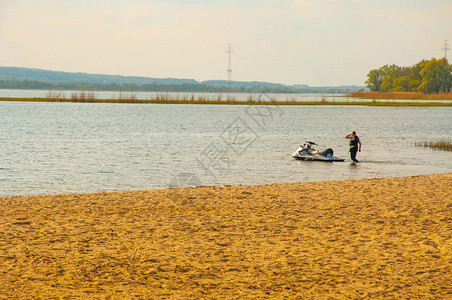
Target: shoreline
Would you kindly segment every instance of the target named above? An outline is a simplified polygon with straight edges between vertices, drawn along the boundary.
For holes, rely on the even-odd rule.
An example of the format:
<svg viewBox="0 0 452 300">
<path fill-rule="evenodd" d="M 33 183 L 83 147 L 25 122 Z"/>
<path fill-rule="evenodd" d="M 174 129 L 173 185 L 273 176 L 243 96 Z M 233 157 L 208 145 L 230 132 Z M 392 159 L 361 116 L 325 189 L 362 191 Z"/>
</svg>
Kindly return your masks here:
<svg viewBox="0 0 452 300">
<path fill-rule="evenodd" d="M 0 102 L 12 102 L 57 103 L 104 103 L 127 104 L 184 104 L 207 105 L 269 105 L 292 106 L 321 106 L 325 105 L 336 106 L 357 106 L 394 107 L 452 107 L 452 103 L 445 102 L 441 102 L 441 100 L 450 100 L 448 99 L 434 99 L 439 101 L 437 102 L 422 102 L 421 98 L 419 102 L 407 102 L 387 101 L 378 101 L 374 99 L 371 101 L 330 101 L 326 100 L 318 101 L 249 101 L 223 100 L 166 100 L 156 99 L 150 100 L 128 99 L 79 99 L 75 100 L 71 99 L 30 98 L 18 98 L 0 97 Z M 424 99 L 428 101 L 432 99 Z"/>
<path fill-rule="evenodd" d="M 111 297 L 134 298 L 228 298 L 377 298 L 381 299 L 404 298 L 418 299 L 451 297 L 452 291 L 452 173 L 406 177 L 225 187 L 211 187 L 56 195 L 0 197 L 0 260 L 3 266 L 0 272 L 0 289 L 6 298 L 100 298 Z"/>
<path fill-rule="evenodd" d="M 402 99 L 417 100 L 440 100 L 438 101 L 445 100 L 452 100 L 452 93 L 446 94 L 426 94 L 414 92 L 361 92 L 351 92 L 346 94 L 346 96 L 355 98 L 372 99 L 386 100 L 393 99 L 404 100 Z"/>
</svg>

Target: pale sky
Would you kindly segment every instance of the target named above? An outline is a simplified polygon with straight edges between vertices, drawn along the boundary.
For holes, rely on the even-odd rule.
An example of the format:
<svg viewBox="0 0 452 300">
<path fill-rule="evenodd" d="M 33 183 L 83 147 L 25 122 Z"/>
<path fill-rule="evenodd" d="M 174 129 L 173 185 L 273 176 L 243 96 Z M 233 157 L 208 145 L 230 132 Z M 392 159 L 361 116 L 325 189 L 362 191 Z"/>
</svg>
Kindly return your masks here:
<svg viewBox="0 0 452 300">
<path fill-rule="evenodd" d="M 227 47 L 230 42 L 234 51 L 232 55 L 232 79 L 240 81 L 263 81 L 286 84 L 306 84 L 313 86 L 363 85 L 369 71 L 387 64 L 410 66 L 424 59 L 444 57 L 443 45 L 447 39 L 452 48 L 452 0 L 196 0 L 0 0 L 0 66 L 26 67 L 62 71 L 101 74 L 141 76 L 160 78 L 187 78 L 199 80 L 227 79 Z M 447 57 L 452 60 L 452 49 Z"/>
</svg>

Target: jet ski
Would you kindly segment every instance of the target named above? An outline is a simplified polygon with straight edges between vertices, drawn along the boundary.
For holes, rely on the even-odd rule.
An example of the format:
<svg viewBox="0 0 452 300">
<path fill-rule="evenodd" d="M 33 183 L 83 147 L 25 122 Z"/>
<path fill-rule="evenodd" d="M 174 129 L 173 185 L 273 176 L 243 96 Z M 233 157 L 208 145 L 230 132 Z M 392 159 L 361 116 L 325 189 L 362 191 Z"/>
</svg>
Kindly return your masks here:
<svg viewBox="0 0 452 300">
<path fill-rule="evenodd" d="M 333 148 L 328 148 L 321 150 L 316 150 L 312 147 L 313 145 L 318 146 L 315 142 L 306 141 L 306 143 L 300 146 L 292 155 L 295 159 L 314 161 L 326 161 L 330 162 L 335 161 L 344 161 L 345 159 L 334 156 Z"/>
</svg>

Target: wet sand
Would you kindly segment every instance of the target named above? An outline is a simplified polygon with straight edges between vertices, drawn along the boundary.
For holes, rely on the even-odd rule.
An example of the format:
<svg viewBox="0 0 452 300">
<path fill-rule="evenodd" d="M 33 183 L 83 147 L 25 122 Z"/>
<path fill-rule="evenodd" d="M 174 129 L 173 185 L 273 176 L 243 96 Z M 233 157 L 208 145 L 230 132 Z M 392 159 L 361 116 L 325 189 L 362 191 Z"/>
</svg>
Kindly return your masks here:
<svg viewBox="0 0 452 300">
<path fill-rule="evenodd" d="M 284 299 L 361 299 L 366 298 L 395 299 L 452 299 L 452 174 L 433 175 L 386 179 L 228 187 L 203 187 L 183 189 L 86 194 L 10 197 L 0 197 L 0 298 L 115 299 L 238 299 L 255 298 Z"/>
</svg>

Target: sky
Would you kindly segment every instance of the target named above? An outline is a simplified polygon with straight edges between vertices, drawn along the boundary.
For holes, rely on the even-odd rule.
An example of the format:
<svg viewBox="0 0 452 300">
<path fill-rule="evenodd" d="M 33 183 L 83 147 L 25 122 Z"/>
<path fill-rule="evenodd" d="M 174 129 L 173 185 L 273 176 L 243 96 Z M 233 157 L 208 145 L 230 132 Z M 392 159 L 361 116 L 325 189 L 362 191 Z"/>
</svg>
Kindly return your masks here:
<svg viewBox="0 0 452 300">
<path fill-rule="evenodd" d="M 452 0 L 225 0 L 0 0 L 0 66 L 24 67 L 60 71 L 161 78 L 186 78 L 199 80 L 228 80 L 228 44 L 234 49 L 231 55 L 232 81 L 262 81 L 286 84 L 306 84 L 313 86 L 364 85 L 369 71 L 387 64 L 410 66 L 424 59 L 443 58 L 445 39 L 452 48 Z M 452 49 L 447 57 L 452 60 Z"/>
</svg>

